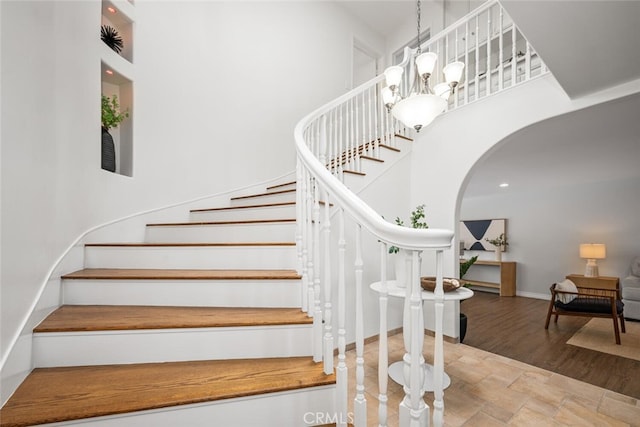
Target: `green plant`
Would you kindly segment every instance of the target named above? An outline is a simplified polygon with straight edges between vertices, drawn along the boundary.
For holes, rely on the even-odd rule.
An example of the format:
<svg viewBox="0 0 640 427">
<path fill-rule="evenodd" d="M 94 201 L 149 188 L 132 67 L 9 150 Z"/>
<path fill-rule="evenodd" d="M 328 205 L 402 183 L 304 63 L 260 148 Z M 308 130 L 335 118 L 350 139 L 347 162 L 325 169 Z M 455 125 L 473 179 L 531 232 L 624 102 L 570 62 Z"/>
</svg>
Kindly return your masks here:
<svg viewBox="0 0 640 427">
<path fill-rule="evenodd" d="M 424 210 L 425 206 L 423 203 L 422 205 L 417 206 L 415 210 L 411 212 L 410 220 L 412 228 L 417 229 L 427 229 L 428 225 L 425 221 L 420 221 L 425 219 L 425 214 Z M 388 251 L 391 255 L 399 252 L 399 248 L 395 246 L 390 246 Z M 397 216 L 395 223 L 400 226 L 404 226 L 404 221 Z"/>
<path fill-rule="evenodd" d="M 124 111 L 125 112 L 120 111 L 120 107 L 117 99 L 117 95 L 113 95 L 112 99 L 103 94 L 102 96 L 101 109 L 101 119 L 102 127 L 108 131 L 110 128 L 117 127 L 124 119 L 129 117 L 128 109 Z"/>
<path fill-rule="evenodd" d="M 462 279 L 465 274 L 466 274 L 468 270 L 476 261 L 478 257 L 477 255 L 465 261 L 460 263 L 460 271 L 459 278 Z"/>
<path fill-rule="evenodd" d="M 485 241 L 486 241 L 494 246 L 499 247 L 505 247 L 509 244 L 504 234 L 505 233 L 501 233 L 499 237 L 494 239 L 485 239 Z"/>
</svg>

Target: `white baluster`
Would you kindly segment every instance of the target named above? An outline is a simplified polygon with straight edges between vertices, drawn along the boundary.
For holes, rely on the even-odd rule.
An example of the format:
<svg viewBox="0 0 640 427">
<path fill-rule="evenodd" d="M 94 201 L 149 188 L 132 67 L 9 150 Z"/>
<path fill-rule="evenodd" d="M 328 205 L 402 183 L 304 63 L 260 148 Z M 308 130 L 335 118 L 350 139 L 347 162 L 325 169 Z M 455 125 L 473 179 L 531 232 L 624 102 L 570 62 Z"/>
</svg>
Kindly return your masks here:
<svg viewBox="0 0 640 427">
<path fill-rule="evenodd" d="M 309 205 L 310 195 L 308 170 L 302 169 L 301 194 L 301 211 L 303 220 L 302 223 L 302 243 L 303 241 L 302 255 L 303 271 L 302 276 L 303 300 L 306 300 L 307 310 L 308 317 L 313 317 L 314 313 L 313 307 L 314 301 L 314 295 L 312 283 L 312 264 L 310 250 L 311 245 L 310 230 L 311 223 L 309 215 Z"/>
<path fill-rule="evenodd" d="M 322 359 L 322 346 L 323 342 L 322 337 L 322 319 L 321 296 L 320 261 L 320 219 L 319 192 L 318 183 L 314 181 L 313 190 L 314 201 L 313 206 L 313 252 L 314 274 L 313 278 L 314 292 L 314 317 L 313 321 L 314 341 L 314 361 L 319 363 Z"/>
<path fill-rule="evenodd" d="M 455 28 L 454 39 L 455 44 L 454 49 L 454 61 L 459 61 L 458 50 L 458 36 L 459 38 L 458 31 L 458 27 Z M 457 91 L 453 94 L 454 98 L 454 108 L 458 108 L 458 91 Z"/>
<path fill-rule="evenodd" d="M 502 90 L 504 86 L 503 80 L 504 78 L 504 57 L 503 53 L 504 49 L 503 44 L 504 43 L 503 38 L 504 31 L 503 30 L 503 9 L 501 6 L 499 9 L 499 59 L 498 74 L 499 78 L 498 85 L 498 90 Z"/>
<path fill-rule="evenodd" d="M 374 112 L 375 110 L 374 119 L 374 133 L 375 149 L 377 154 L 376 157 L 380 158 L 380 149 L 379 145 L 381 136 L 379 128 L 379 116 L 386 113 L 385 112 L 386 107 L 382 103 L 378 95 L 379 91 L 377 84 L 373 89 L 375 91 L 374 98 L 375 98 L 374 105 Z M 379 85 L 382 86 L 382 84 Z"/>
<path fill-rule="evenodd" d="M 434 427 L 440 427 L 444 425 L 443 417 L 444 415 L 444 397 L 443 399 L 444 369 L 443 329 L 444 297 L 443 286 L 442 282 L 443 278 L 443 271 L 442 267 L 443 261 L 443 250 L 436 250 L 436 288 L 434 293 L 435 301 L 435 332 L 433 381 L 434 379 L 433 423 Z"/>
<path fill-rule="evenodd" d="M 355 285 L 356 291 L 355 306 L 355 329 L 356 351 L 356 395 L 354 401 L 354 423 L 356 427 L 367 427 L 367 412 L 366 408 L 367 404 L 364 393 L 365 389 L 364 382 L 364 358 L 363 354 L 364 350 L 363 309 L 364 302 L 363 297 L 362 281 L 363 275 L 362 242 L 362 232 L 361 225 L 356 225 L 355 240 L 356 251 L 355 266 Z"/>
<path fill-rule="evenodd" d="M 479 84 L 480 64 L 479 60 L 480 56 L 479 51 L 479 40 L 480 36 L 479 29 L 480 31 L 479 22 L 479 15 L 476 15 L 475 20 L 475 35 L 476 33 L 475 42 L 475 96 L 474 100 L 477 101 L 479 98 Z"/>
<path fill-rule="evenodd" d="M 527 40 L 526 44 L 525 63 L 525 80 L 529 80 L 531 77 L 531 46 Z"/>
<path fill-rule="evenodd" d="M 351 170 L 353 169 L 353 165 L 351 163 L 353 160 L 353 145 L 355 138 L 355 131 L 356 123 L 354 107 L 355 100 L 352 97 L 349 102 L 350 106 L 350 111 L 349 130 L 350 130 L 348 142 L 348 158 L 347 167 Z"/>
<path fill-rule="evenodd" d="M 469 21 L 465 21 L 465 57 L 464 61 L 465 65 L 464 72 L 465 70 L 464 85 L 464 103 L 465 105 L 469 103 L 469 35 L 470 37 L 469 28 Z"/>
<path fill-rule="evenodd" d="M 419 276 L 419 253 L 415 251 L 407 251 L 400 249 L 406 254 L 408 283 L 406 289 L 403 319 L 403 337 L 406 352 L 403 357 L 403 367 L 404 389 L 405 395 L 399 407 L 400 427 L 427 427 L 429 418 L 429 408 L 424 401 L 424 358 L 422 354 L 422 347 L 424 339 L 424 324 L 420 283 Z"/>
<path fill-rule="evenodd" d="M 346 280 L 345 260 L 346 248 L 344 216 L 344 210 L 339 208 L 338 213 L 339 239 L 338 244 L 338 347 L 337 388 L 337 404 L 340 426 L 346 426 L 346 421 L 348 417 L 348 372 L 346 362 Z"/>
<path fill-rule="evenodd" d="M 375 90 L 375 86 L 368 89 L 368 134 L 367 149 L 369 152 L 368 154 L 376 157 L 380 157 L 377 154 L 377 150 L 375 146 L 373 126 L 373 108 L 374 96 L 373 91 Z"/>
<path fill-rule="evenodd" d="M 387 404 L 388 400 L 387 394 L 388 382 L 388 327 L 387 323 L 388 309 L 388 298 L 387 269 L 387 252 L 388 254 L 387 244 L 381 242 L 380 249 L 381 288 L 379 298 L 380 323 L 379 324 L 379 350 L 378 373 L 379 397 L 378 395 L 379 404 L 378 415 L 379 419 L 378 424 L 379 427 L 386 427 L 388 420 L 388 408 Z"/>
<path fill-rule="evenodd" d="M 339 113 L 339 125 L 338 148 L 338 175 L 341 182 L 344 182 L 343 167 L 343 157 L 345 154 L 344 141 L 344 137 L 346 124 L 345 109 L 345 104 L 338 105 Z"/>
<path fill-rule="evenodd" d="M 511 86 L 515 86 L 517 82 L 517 31 L 514 23 L 512 22 L 511 26 L 512 36 L 512 58 L 511 79 L 512 81 Z"/>
<path fill-rule="evenodd" d="M 491 26 L 491 9 L 488 9 L 487 16 L 487 61 L 486 84 L 486 91 L 485 96 L 489 96 L 491 92 L 491 33 L 492 35 Z"/>
<path fill-rule="evenodd" d="M 320 224 L 323 236 L 322 243 L 324 252 L 322 258 L 318 257 L 318 260 L 322 263 L 323 269 L 322 273 L 324 309 L 323 319 L 324 325 L 324 338 L 322 342 L 322 346 L 324 350 L 324 371 L 327 375 L 333 373 L 333 346 L 332 323 L 331 282 L 331 270 L 330 227 L 329 196 L 327 191 L 324 188 L 320 193 L 322 197 L 324 205 L 324 215 Z M 327 116 L 325 115 L 320 118 L 319 127 L 319 147 L 320 155 L 319 159 L 322 164 L 326 164 L 327 161 L 326 152 L 329 146 L 328 141 Z M 319 211 L 317 218 L 320 218 Z"/>
<path fill-rule="evenodd" d="M 297 185 L 296 198 L 296 234 L 295 238 L 297 253 L 297 271 L 301 278 L 301 310 L 306 313 L 308 313 L 308 302 L 306 298 L 307 291 L 305 281 L 306 266 L 303 254 L 303 246 L 304 220 L 302 206 L 303 191 L 301 187 L 303 181 L 302 174 L 303 164 L 298 156 L 296 168 L 296 181 Z"/>
</svg>

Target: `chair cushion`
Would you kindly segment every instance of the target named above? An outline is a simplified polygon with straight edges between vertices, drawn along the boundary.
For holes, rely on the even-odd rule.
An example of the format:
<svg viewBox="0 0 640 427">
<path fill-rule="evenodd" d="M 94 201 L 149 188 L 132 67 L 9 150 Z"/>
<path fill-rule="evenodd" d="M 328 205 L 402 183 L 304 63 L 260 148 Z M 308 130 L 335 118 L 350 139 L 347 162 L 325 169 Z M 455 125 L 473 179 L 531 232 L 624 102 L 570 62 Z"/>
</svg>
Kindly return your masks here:
<svg viewBox="0 0 640 427">
<path fill-rule="evenodd" d="M 574 312 L 596 313 L 607 314 L 611 313 L 610 299 L 606 298 L 592 298 L 594 297 L 587 298 L 580 297 L 573 299 L 569 304 L 565 304 L 560 301 L 556 301 L 554 304 L 557 309 Z M 621 314 L 623 311 L 624 305 L 621 300 L 616 300 L 616 306 L 617 314 Z"/>
<path fill-rule="evenodd" d="M 557 291 L 570 292 L 575 293 L 579 292 L 578 291 L 576 286 L 571 280 L 567 279 L 563 281 L 556 284 L 555 289 Z M 564 304 L 570 303 L 577 295 L 563 294 L 557 294 L 558 300 Z"/>
</svg>

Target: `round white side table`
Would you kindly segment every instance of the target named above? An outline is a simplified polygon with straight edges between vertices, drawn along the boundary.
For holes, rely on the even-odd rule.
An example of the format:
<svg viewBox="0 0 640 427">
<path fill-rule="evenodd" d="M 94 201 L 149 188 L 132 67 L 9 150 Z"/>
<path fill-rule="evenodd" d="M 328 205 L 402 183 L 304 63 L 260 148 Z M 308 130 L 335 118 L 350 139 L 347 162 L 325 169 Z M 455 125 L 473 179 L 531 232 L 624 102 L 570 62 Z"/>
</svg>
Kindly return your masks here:
<svg viewBox="0 0 640 427">
<path fill-rule="evenodd" d="M 468 299 L 473 295 L 473 291 L 467 288 L 461 287 L 456 290 L 444 293 L 444 301 L 451 301 Z M 404 361 L 399 361 L 390 365 L 388 368 L 389 377 L 398 384 L 404 385 L 403 365 Z M 394 297 L 405 298 L 406 294 L 406 288 L 397 286 L 394 280 L 387 280 L 387 292 L 389 296 Z M 424 390 L 428 392 L 434 391 L 433 378 L 433 365 L 425 363 Z M 431 301 L 435 300 L 434 292 L 422 290 L 421 296 L 423 301 Z M 381 294 L 381 282 L 375 282 L 370 285 L 371 289 Z M 443 389 L 446 389 L 451 383 L 450 377 L 444 372 L 443 383 Z"/>
</svg>

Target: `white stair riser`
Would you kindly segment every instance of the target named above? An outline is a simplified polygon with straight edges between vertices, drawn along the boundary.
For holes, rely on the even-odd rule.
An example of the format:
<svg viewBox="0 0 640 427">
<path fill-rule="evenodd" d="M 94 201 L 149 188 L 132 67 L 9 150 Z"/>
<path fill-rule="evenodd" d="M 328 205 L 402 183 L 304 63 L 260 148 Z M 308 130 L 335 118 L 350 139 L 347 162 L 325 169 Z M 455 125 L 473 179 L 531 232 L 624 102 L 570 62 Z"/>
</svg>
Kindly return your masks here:
<svg viewBox="0 0 640 427">
<path fill-rule="evenodd" d="M 295 246 L 216 246 L 184 247 L 106 247 L 90 246 L 85 248 L 85 268 L 123 268 L 176 269 L 295 269 L 297 256 Z"/>
<path fill-rule="evenodd" d="M 296 214 L 296 210 L 295 205 L 285 205 L 283 206 L 274 206 L 255 208 L 231 209 L 191 212 L 191 221 L 220 221 L 243 220 L 272 219 L 295 218 Z"/>
<path fill-rule="evenodd" d="M 244 206 L 260 204 L 280 203 L 285 202 L 296 202 L 296 192 L 291 192 L 279 193 L 274 190 L 274 194 L 267 194 L 265 191 L 265 194 L 254 197 L 250 197 L 231 200 L 231 206 Z"/>
<path fill-rule="evenodd" d="M 33 348 L 34 366 L 39 367 L 74 366 L 204 360 L 305 356 L 311 355 L 311 325 L 286 325 L 276 326 L 215 328 L 162 329 L 154 330 L 51 333 L 34 333 L 33 338 Z"/>
<path fill-rule="evenodd" d="M 295 240 L 295 223 L 290 221 L 285 223 L 230 224 L 224 225 L 162 226 L 148 226 L 146 230 L 146 241 L 152 243 L 164 243 L 187 242 L 192 243 L 221 242 L 290 242 Z"/>
<path fill-rule="evenodd" d="M 301 307 L 301 280 L 99 280 L 65 279 L 63 283 L 64 303 L 74 305 L 142 305 L 165 306 L 200 306 L 223 307 Z"/>
<path fill-rule="evenodd" d="M 191 427 L 239 427 L 300 427 L 317 425 L 324 420 L 336 421 L 335 406 L 335 386 L 331 385 L 274 393 L 188 405 L 184 405 L 145 411 L 59 423 L 45 424 L 50 427 L 77 425 L 89 427 L 138 427 L 143 426 L 166 427 L 186 426 Z M 347 421 L 353 421 L 349 413 Z"/>
</svg>

